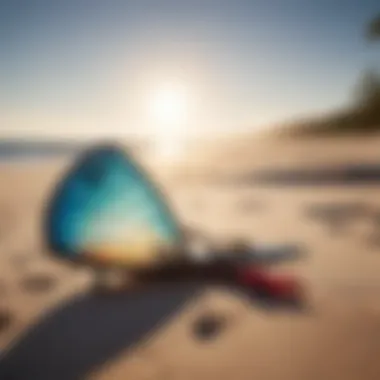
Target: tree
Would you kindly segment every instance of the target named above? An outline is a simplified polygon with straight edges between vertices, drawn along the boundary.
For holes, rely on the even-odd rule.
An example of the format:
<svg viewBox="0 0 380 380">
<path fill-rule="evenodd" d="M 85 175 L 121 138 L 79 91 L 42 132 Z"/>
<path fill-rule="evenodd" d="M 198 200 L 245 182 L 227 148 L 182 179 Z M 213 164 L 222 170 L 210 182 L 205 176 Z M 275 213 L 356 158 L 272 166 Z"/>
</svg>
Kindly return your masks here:
<svg viewBox="0 0 380 380">
<path fill-rule="evenodd" d="M 368 24 L 366 32 L 366 36 L 369 41 L 379 41 L 380 39 L 380 13 L 377 17 L 373 18 L 371 22 Z"/>
<path fill-rule="evenodd" d="M 356 88 L 356 92 L 357 104 L 361 107 L 371 107 L 379 105 L 380 97 L 380 79 L 378 73 L 374 70 L 366 70 L 360 79 L 358 84 Z"/>
<path fill-rule="evenodd" d="M 367 70 L 364 74 L 360 81 L 358 89 L 358 99 L 361 106 L 367 107 L 378 110 L 380 106 L 380 78 L 379 73 L 374 70 Z M 380 41 L 380 14 L 379 14 L 371 20 L 367 26 L 366 34 L 367 40 L 372 41 Z"/>
</svg>

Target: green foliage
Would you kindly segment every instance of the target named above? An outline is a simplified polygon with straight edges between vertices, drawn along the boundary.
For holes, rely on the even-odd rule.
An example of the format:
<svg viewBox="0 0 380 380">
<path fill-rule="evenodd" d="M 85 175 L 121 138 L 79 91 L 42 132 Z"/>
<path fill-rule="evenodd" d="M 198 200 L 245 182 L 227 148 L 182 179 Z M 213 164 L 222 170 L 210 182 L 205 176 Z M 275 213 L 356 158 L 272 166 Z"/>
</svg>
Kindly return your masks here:
<svg viewBox="0 0 380 380">
<path fill-rule="evenodd" d="M 376 71 L 372 70 L 367 70 L 364 74 L 360 80 L 356 90 L 357 90 L 356 97 L 357 106 L 361 108 L 367 108 L 372 109 L 380 107 L 380 76 Z"/>
<path fill-rule="evenodd" d="M 285 135 L 309 136 L 322 135 L 363 134 L 367 133 L 380 132 L 380 73 L 374 70 L 366 70 L 363 74 L 355 88 L 353 103 L 343 111 L 324 116 L 318 120 L 306 120 L 288 128 L 284 131 Z M 366 36 L 369 41 L 380 41 L 380 13 L 377 17 L 373 18 L 367 26 L 366 32 Z"/>
<path fill-rule="evenodd" d="M 371 41 L 380 40 L 380 15 L 378 15 L 378 16 L 373 19 L 372 19 L 367 28 L 366 35 L 367 39 Z"/>
<path fill-rule="evenodd" d="M 372 70 L 367 70 L 360 79 L 356 89 L 354 103 L 343 111 L 328 115 L 318 120 L 310 120 L 299 123 L 288 131 L 291 135 L 295 134 L 298 136 L 302 135 L 306 136 L 327 135 L 357 134 L 376 133 L 380 131 L 380 75 Z"/>
</svg>

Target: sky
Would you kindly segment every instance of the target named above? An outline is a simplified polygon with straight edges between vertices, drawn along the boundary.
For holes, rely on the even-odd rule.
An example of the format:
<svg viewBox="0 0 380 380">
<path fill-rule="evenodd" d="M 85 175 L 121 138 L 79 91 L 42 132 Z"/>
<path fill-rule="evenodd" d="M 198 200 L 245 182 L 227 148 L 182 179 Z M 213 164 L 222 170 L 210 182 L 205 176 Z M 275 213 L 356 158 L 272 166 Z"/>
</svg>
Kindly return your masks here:
<svg viewBox="0 0 380 380">
<path fill-rule="evenodd" d="M 380 44 L 370 44 L 364 40 L 364 26 L 380 9 L 379 0 L 224 0 L 106 0 L 23 0 L 0 1 L 0 137 L 19 136 L 91 137 L 102 136 L 161 135 L 164 140 L 171 134 L 191 136 L 259 130 L 298 117 L 317 114 L 342 107 L 350 101 L 354 86 L 363 70 L 380 64 Z M 158 115 L 153 115 L 153 102 L 158 99 L 158 108 L 170 107 L 162 116 L 177 116 L 178 121 L 158 120 Z M 161 101 L 169 84 L 174 88 L 166 103 Z"/>
</svg>

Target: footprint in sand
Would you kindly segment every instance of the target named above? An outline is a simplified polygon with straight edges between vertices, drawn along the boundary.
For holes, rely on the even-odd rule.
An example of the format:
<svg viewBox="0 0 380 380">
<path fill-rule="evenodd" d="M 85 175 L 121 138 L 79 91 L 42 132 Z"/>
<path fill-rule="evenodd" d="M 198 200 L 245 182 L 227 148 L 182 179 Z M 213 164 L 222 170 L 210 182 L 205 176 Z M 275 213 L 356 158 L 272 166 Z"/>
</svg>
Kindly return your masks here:
<svg viewBox="0 0 380 380">
<path fill-rule="evenodd" d="M 368 238 L 368 245 L 372 248 L 376 249 L 380 249 L 380 210 L 376 210 L 371 214 L 372 231 L 369 237 Z"/>
<path fill-rule="evenodd" d="M 265 203 L 256 199 L 241 199 L 236 202 L 236 208 L 239 213 L 244 214 L 250 214 L 258 212 L 263 212 L 266 207 Z"/>
<path fill-rule="evenodd" d="M 13 314 L 9 311 L 5 309 L 0 309 L 0 333 L 2 333 L 4 332 L 13 324 L 14 318 Z"/>
<path fill-rule="evenodd" d="M 0 280 L 0 297 L 6 296 L 5 295 L 7 292 L 7 288 L 5 282 L 2 280 Z"/>
<path fill-rule="evenodd" d="M 352 222 L 366 215 L 368 208 L 366 204 L 357 202 L 339 203 L 332 202 L 330 203 L 314 203 L 307 206 L 305 211 L 306 217 L 326 225 L 331 233 L 342 233 L 347 231 L 347 229 Z"/>
<path fill-rule="evenodd" d="M 49 274 L 34 274 L 27 276 L 21 280 L 21 286 L 23 290 L 27 293 L 38 293 L 38 294 L 47 292 L 51 290 L 56 286 L 57 280 L 55 277 Z"/>
<path fill-rule="evenodd" d="M 217 337 L 227 326 L 228 322 L 227 318 L 223 316 L 219 315 L 215 313 L 208 313 L 199 317 L 193 324 L 192 328 L 194 337 L 201 341 L 207 341 Z"/>
</svg>

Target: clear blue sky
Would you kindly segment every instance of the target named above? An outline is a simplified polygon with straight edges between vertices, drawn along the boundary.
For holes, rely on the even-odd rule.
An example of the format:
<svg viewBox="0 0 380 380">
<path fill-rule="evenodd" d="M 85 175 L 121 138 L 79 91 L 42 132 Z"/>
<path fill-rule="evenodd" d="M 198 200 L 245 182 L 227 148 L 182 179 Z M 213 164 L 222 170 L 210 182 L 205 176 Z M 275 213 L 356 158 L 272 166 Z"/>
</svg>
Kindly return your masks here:
<svg viewBox="0 0 380 380">
<path fill-rule="evenodd" d="M 379 0 L 141 0 L 127 1 L 99 0 L 0 1 L 0 38 L 1 44 L 0 79 L 1 134 L 50 134 L 64 135 L 108 133 L 112 134 L 147 133 L 148 129 L 137 111 L 136 100 L 154 75 L 164 80 L 166 75 L 177 75 L 192 88 L 195 107 L 189 122 L 194 133 L 258 127 L 301 115 L 311 114 L 341 106 L 348 101 L 354 85 L 363 69 L 380 63 L 380 45 L 370 45 L 363 40 L 365 23 L 380 10 Z"/>
</svg>

